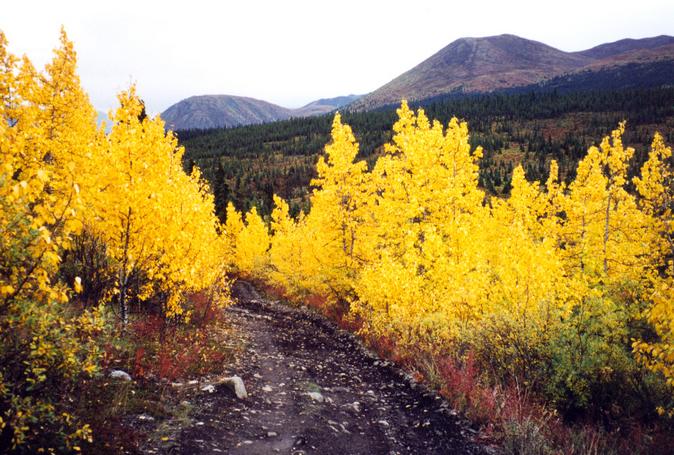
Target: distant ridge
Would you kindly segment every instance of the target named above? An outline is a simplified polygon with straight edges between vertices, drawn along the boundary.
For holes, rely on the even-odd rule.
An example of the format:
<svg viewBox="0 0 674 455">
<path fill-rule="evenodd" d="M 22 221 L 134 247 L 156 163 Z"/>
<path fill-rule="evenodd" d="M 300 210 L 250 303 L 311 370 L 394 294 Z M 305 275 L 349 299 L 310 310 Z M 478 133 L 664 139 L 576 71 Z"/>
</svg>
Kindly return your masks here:
<svg viewBox="0 0 674 455">
<path fill-rule="evenodd" d="M 586 81 L 595 72 L 630 64 L 639 63 L 642 68 L 655 62 L 674 61 L 674 37 L 664 35 L 651 38 L 622 40 L 604 44 L 579 52 L 565 52 L 542 43 L 506 34 L 480 38 L 462 38 L 453 42 L 418 65 L 369 94 L 349 105 L 350 110 L 366 110 L 397 103 L 403 98 L 411 101 L 425 99 L 451 93 L 483 93 L 497 90 L 529 86 L 564 75 L 583 73 Z M 670 83 L 674 83 L 674 74 L 672 74 Z"/>
<path fill-rule="evenodd" d="M 245 97 L 226 95 L 202 95 L 187 98 L 173 105 L 161 114 L 168 128 L 176 130 L 193 129 L 202 129 L 224 127 L 230 127 L 249 124 L 269 122 L 289 118 L 291 114 L 291 110 L 261 100 Z"/>
<path fill-rule="evenodd" d="M 187 98 L 173 105 L 160 115 L 165 122 L 168 129 L 175 130 L 203 129 L 238 126 L 252 124 L 264 123 L 287 119 L 293 117 L 303 117 L 327 113 L 335 110 L 358 99 L 360 95 L 351 95 L 317 100 L 297 109 L 291 109 L 253 98 L 228 95 L 203 95 Z"/>
<path fill-rule="evenodd" d="M 354 110 L 370 110 L 398 104 L 402 98 L 414 102 L 450 95 L 475 94 L 506 90 L 555 89 L 567 91 L 587 89 L 649 87 L 674 84 L 674 37 L 664 35 L 640 39 L 625 39 L 599 45 L 579 52 L 565 52 L 540 42 L 508 34 L 479 38 L 471 37 L 456 40 L 411 69 L 366 96 L 352 95 L 317 100 L 297 109 L 290 109 L 257 99 L 230 95 L 206 95 L 189 97 L 173 105 L 161 114 L 168 128 L 176 130 L 218 128 L 270 122 L 291 118 L 325 114 L 339 109 Z"/>
<path fill-rule="evenodd" d="M 674 44 L 674 37 L 665 35 L 661 35 L 655 37 L 639 39 L 624 39 L 610 43 L 602 44 L 587 50 L 575 53 L 595 59 L 602 59 L 618 55 L 630 51 L 646 49 L 651 49 Z"/>
<path fill-rule="evenodd" d="M 350 104 L 358 99 L 363 95 L 355 95 L 350 95 L 332 98 L 320 99 L 312 102 L 300 108 L 293 111 L 293 116 L 302 117 L 306 116 L 319 115 L 333 111 L 334 111 L 341 107 Z"/>
</svg>

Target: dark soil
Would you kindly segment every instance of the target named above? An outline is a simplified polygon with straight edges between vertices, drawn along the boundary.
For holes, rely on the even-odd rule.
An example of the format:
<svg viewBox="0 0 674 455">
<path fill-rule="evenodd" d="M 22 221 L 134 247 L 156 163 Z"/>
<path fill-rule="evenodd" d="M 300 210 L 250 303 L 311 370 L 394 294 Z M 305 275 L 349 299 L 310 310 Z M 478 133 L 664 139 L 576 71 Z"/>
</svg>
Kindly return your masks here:
<svg viewBox="0 0 674 455">
<path fill-rule="evenodd" d="M 240 454 L 442 454 L 485 453 L 484 449 L 470 441 L 475 432 L 438 396 L 428 391 L 389 362 L 380 360 L 362 347 L 352 335 L 338 329 L 331 323 L 307 309 L 296 308 L 263 299 L 249 283 L 238 282 L 233 291 L 239 302 L 227 310 L 227 316 L 242 338 L 245 347 L 229 370 L 243 379 L 248 393 L 248 398 L 238 399 L 226 386 L 218 386 L 213 393 L 204 392 L 193 398 L 189 418 L 182 420 L 167 444 L 154 448 L 145 448 L 147 452 L 194 454 L 217 453 Z"/>
</svg>

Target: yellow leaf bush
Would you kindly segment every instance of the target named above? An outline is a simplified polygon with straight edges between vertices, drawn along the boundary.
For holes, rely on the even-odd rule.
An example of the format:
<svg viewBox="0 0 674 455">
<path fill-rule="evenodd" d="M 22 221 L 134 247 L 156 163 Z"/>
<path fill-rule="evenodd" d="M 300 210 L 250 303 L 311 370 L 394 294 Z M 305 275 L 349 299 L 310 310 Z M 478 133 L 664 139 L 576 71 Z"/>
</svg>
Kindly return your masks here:
<svg viewBox="0 0 674 455">
<path fill-rule="evenodd" d="M 92 440 L 91 428 L 76 416 L 73 397 L 80 382 L 99 374 L 101 347 L 115 321 L 106 303 L 118 305 L 124 324 L 129 318 L 129 302 L 158 306 L 163 316 L 178 321 L 189 320 L 191 309 L 186 297 L 191 293 L 207 290 L 210 300 L 219 306 L 228 303 L 226 256 L 230 248 L 214 213 L 213 196 L 197 169 L 188 175 L 182 168 L 183 150 L 159 118 L 148 118 L 134 88 L 119 95 L 120 106 L 112 116 L 112 131 L 108 134 L 96 126 L 96 116 L 76 73 L 76 55 L 72 44 L 62 30 L 59 47 L 43 72 L 38 72 L 26 57 L 20 60 L 8 52 L 6 37 L 0 34 L 0 452 L 17 451 L 28 453 L 78 450 L 80 442 Z M 88 269 L 67 255 L 73 247 L 96 259 Z M 86 293 L 96 280 L 101 282 L 94 301 L 78 302 L 77 294 Z M 109 270 L 116 278 L 101 285 Z"/>
<path fill-rule="evenodd" d="M 390 143 L 371 170 L 356 158 L 359 150 L 351 129 L 336 114 L 330 143 L 318 163 L 310 212 L 292 220 L 287 203 L 276 196 L 272 215 L 270 249 L 247 245 L 238 235 L 235 249 L 253 251 L 270 263 L 258 277 L 266 279 L 298 300 L 312 294 L 323 295 L 328 303 L 345 303 L 368 337 L 393 340 L 402 355 L 460 359 L 471 350 L 493 382 L 526 384 L 570 416 L 591 410 L 635 407 L 640 386 L 663 404 L 674 396 L 663 394 L 662 382 L 643 366 L 672 382 L 672 237 L 672 195 L 671 152 L 657 134 L 650 157 L 634 184 L 638 191 L 629 191 L 628 169 L 635 150 L 623 145 L 624 122 L 579 162 L 575 178 L 568 184 L 560 182 L 557 163 L 550 162 L 550 176 L 545 183 L 528 181 L 521 165 L 514 170 L 509 198 L 488 197 L 478 186 L 480 148 L 471 148 L 467 124 L 453 118 L 446 126 L 430 121 L 422 110 L 414 113 L 403 101 Z M 658 339 L 647 341 L 649 329 L 655 331 Z M 241 226 L 240 215 L 235 215 L 230 224 Z M 256 275 L 249 265 L 245 273 Z"/>
</svg>

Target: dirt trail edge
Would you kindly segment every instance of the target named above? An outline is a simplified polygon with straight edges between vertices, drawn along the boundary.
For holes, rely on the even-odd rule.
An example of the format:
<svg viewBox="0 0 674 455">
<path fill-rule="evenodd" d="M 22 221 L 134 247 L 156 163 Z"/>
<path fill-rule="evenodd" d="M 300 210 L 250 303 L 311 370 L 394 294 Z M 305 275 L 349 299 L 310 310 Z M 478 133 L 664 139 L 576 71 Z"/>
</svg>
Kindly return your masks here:
<svg viewBox="0 0 674 455">
<path fill-rule="evenodd" d="M 390 363 L 379 359 L 365 349 L 352 335 L 337 328 L 330 322 L 306 309 L 292 307 L 263 299 L 250 283 L 238 282 L 233 289 L 238 303 L 225 311 L 231 323 L 244 339 L 247 346 L 230 371 L 243 379 L 249 397 L 239 400 L 224 386 L 217 387 L 213 393 L 203 393 L 188 426 L 182 428 L 170 453 L 197 454 L 215 453 L 248 454 L 468 454 L 488 452 L 470 441 L 472 431 L 441 397 L 429 392 Z"/>
</svg>

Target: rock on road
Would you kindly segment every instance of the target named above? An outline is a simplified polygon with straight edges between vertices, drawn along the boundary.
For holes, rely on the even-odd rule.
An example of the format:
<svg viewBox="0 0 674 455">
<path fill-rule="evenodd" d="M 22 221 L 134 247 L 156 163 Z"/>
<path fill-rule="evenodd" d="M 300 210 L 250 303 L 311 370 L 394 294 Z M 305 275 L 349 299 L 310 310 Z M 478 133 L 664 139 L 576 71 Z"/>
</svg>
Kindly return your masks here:
<svg viewBox="0 0 674 455">
<path fill-rule="evenodd" d="M 249 397 L 239 400 L 223 386 L 201 396 L 199 406 L 188 427 L 182 429 L 171 453 L 196 454 L 226 453 L 231 454 L 466 454 L 486 452 L 470 441 L 471 430 L 441 398 L 425 390 L 389 362 L 380 360 L 365 350 L 355 338 L 309 310 L 291 307 L 263 299 L 249 283 L 238 282 L 233 289 L 239 302 L 225 311 L 231 323 L 244 339 L 246 346 L 231 370 L 243 379 Z"/>
</svg>

